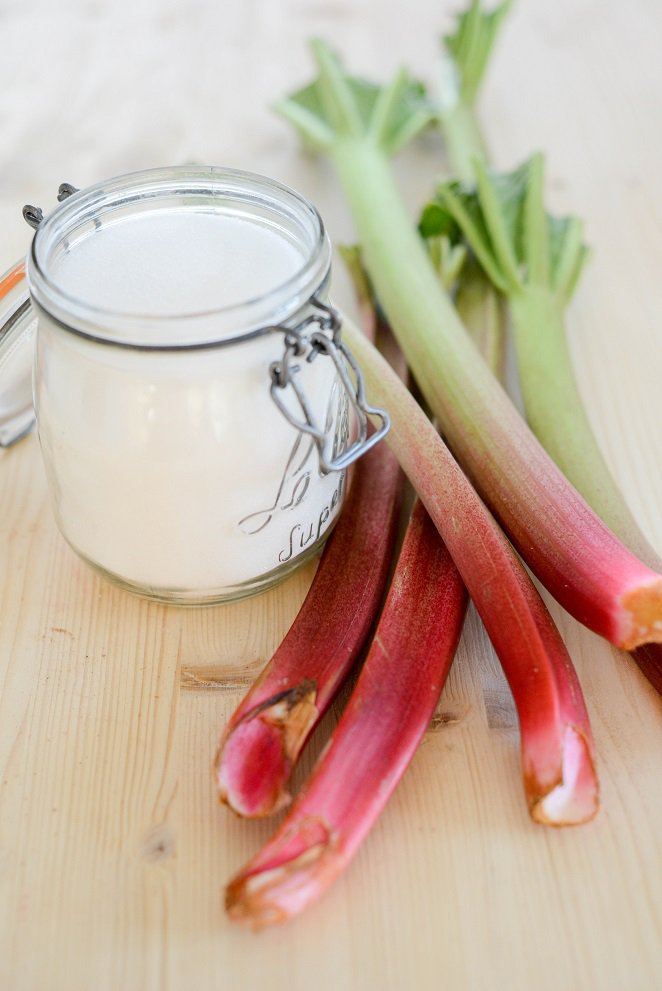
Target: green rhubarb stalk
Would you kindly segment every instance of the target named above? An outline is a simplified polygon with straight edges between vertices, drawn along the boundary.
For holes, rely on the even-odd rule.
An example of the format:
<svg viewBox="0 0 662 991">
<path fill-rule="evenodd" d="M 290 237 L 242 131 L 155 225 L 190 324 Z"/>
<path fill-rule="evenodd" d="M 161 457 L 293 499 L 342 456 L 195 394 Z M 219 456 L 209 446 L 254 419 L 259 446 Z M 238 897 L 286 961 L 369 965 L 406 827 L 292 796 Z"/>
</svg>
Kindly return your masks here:
<svg viewBox="0 0 662 991">
<path fill-rule="evenodd" d="M 473 0 L 457 18 L 454 32 L 442 38 L 441 73 L 438 120 L 447 145 L 455 181 L 442 185 L 437 200 L 424 210 L 420 226 L 431 252 L 435 253 L 440 236 L 447 239 L 451 222 L 456 222 L 480 263 L 484 277 L 509 301 L 518 369 L 527 419 L 537 437 L 586 500 L 624 542 L 649 565 L 659 570 L 662 562 L 644 538 L 612 476 L 593 433 L 577 384 L 567 343 L 564 316 L 588 255 L 581 222 L 577 217 L 555 218 L 546 213 L 544 205 L 544 156 L 536 155 L 509 175 L 491 175 L 481 161 L 487 158 L 485 141 L 475 111 L 476 98 L 500 28 L 513 3 L 507 0 L 489 12 L 482 9 L 482 0 Z M 465 264 L 458 288 L 468 313 L 486 311 L 485 288 L 475 274 L 476 260 L 471 271 Z M 459 106 L 471 118 L 471 126 L 456 128 L 445 108 Z"/>
<path fill-rule="evenodd" d="M 485 274 L 509 302 L 517 362 L 527 420 L 551 456 L 592 507 L 638 556 L 645 560 L 652 554 L 615 482 L 597 444 L 576 383 L 565 331 L 565 313 L 589 252 L 583 243 L 581 222 L 575 217 L 557 219 L 546 214 L 543 198 L 543 156 L 538 154 L 509 175 L 492 175 L 479 160 L 475 160 L 476 186 L 470 189 L 457 182 L 441 184 L 436 205 L 426 211 L 428 230 L 433 231 L 434 218 L 443 224 L 437 207 L 440 203 L 457 222 Z"/>
<path fill-rule="evenodd" d="M 500 382 L 505 372 L 507 310 L 504 298 L 477 262 L 467 251 L 459 228 L 447 211 L 431 203 L 423 212 L 419 225 L 419 233 L 424 239 L 430 261 L 443 287 L 452 298 L 456 309 L 466 330 L 468 330 L 478 350 Z M 357 296 L 362 312 L 366 305 L 366 289 L 363 284 L 369 277 L 359 271 L 355 275 Z M 360 247 L 354 247 L 355 254 L 346 259 L 350 270 L 360 264 Z"/>
<path fill-rule="evenodd" d="M 567 345 L 563 317 L 565 306 L 532 286 L 528 302 L 521 305 L 511 300 L 516 352 L 528 422 L 549 453 L 590 504 L 627 545 L 651 567 L 659 571 L 662 567 L 661 559 L 645 540 L 605 462 L 582 403 Z M 476 96 L 501 23 L 511 5 L 505 3 L 490 13 L 481 11 L 481 0 L 472 0 L 468 10 L 459 15 L 454 33 L 443 38 L 439 124 L 442 128 L 455 177 L 463 182 L 474 183 L 474 158 L 488 159 L 485 143 L 475 112 Z M 497 296 L 490 300 L 488 290 L 478 284 L 477 294 L 467 287 L 467 270 L 465 266 L 456 302 L 464 321 L 498 306 Z M 648 645 L 635 650 L 633 656 L 646 677 L 662 695 L 662 646 Z M 565 233 L 570 241 L 581 242 L 581 227 L 572 219 Z M 542 167 L 537 181 L 533 183 L 532 193 L 540 194 L 542 187 Z M 545 231 L 537 209 L 538 223 L 530 226 L 529 233 Z M 458 78 L 469 81 L 458 102 Z M 443 112 L 446 105 L 460 102 L 457 114 Z M 478 302 L 463 312 L 463 303 L 475 296 Z M 428 242 L 433 252 L 437 237 Z M 559 223 L 547 218 L 552 227 Z"/>
<path fill-rule="evenodd" d="M 575 617 L 619 646 L 630 648 L 662 637 L 662 580 L 622 546 L 569 484 L 537 442 L 477 352 L 427 256 L 425 248 L 404 207 L 391 172 L 389 157 L 432 120 L 434 114 L 418 87 L 402 72 L 384 89 L 346 76 L 335 56 L 318 41 L 312 47 L 320 76 L 314 83 L 277 106 L 315 146 L 330 157 L 340 177 L 356 225 L 366 265 L 377 294 L 422 391 L 456 453 L 538 577 Z"/>
<path fill-rule="evenodd" d="M 456 309 L 464 325 L 487 364 L 499 381 L 503 382 L 505 376 L 507 311 L 503 297 L 494 291 L 493 287 L 474 263 L 469 262 L 464 269 L 456 291 L 454 300 Z"/>
<path fill-rule="evenodd" d="M 544 158 L 538 153 L 509 175 L 492 175 L 477 158 L 474 163 L 476 181 L 473 187 L 455 181 L 440 186 L 436 200 L 423 211 L 425 231 L 434 239 L 447 230 L 450 219 L 456 222 L 487 277 L 508 302 L 520 383 L 527 421 L 552 458 L 601 518 L 640 559 L 659 572 L 662 561 L 642 533 L 603 456 L 590 424 L 576 380 L 565 329 L 565 314 L 588 256 L 580 220 L 574 217 L 557 218 L 549 215 L 544 208 Z M 649 645 L 634 652 L 635 659 L 648 680 L 662 693 L 662 647 Z"/>
<path fill-rule="evenodd" d="M 475 111 L 476 100 L 499 30 L 512 5 L 511 0 L 506 0 L 490 11 L 483 10 L 481 0 L 472 0 L 467 10 L 458 15 L 454 31 L 443 38 L 443 50 L 440 67 L 438 114 L 454 176 L 470 182 L 473 176 L 472 160 L 476 156 L 487 157 L 485 144 Z"/>
<path fill-rule="evenodd" d="M 481 355 L 499 381 L 503 381 L 505 374 L 505 349 L 507 314 L 506 302 L 502 294 L 494 290 L 492 283 L 472 258 L 467 259 L 463 246 L 452 242 L 448 236 L 432 237 L 433 247 L 429 254 L 444 286 L 454 293 L 454 305 L 465 327 Z M 406 380 L 406 370 L 402 353 L 382 313 L 368 274 L 364 268 L 359 245 L 341 246 L 339 251 L 351 279 L 360 315 L 360 323 L 365 333 L 373 343 L 377 341 L 378 348 L 392 367 L 396 368 L 401 379 Z"/>
<path fill-rule="evenodd" d="M 360 325 L 368 338 L 374 343 L 376 339 L 379 323 L 378 305 L 374 296 L 374 291 L 362 261 L 360 246 L 356 245 L 339 245 L 338 250 L 350 278 L 359 312 Z"/>
<path fill-rule="evenodd" d="M 473 160 L 477 157 L 487 158 L 487 148 L 476 111 L 477 98 L 501 27 L 512 6 L 511 0 L 506 0 L 490 10 L 484 10 L 482 0 L 471 0 L 468 8 L 457 16 L 454 30 L 442 38 L 438 100 L 438 123 L 442 131 L 453 176 L 467 182 L 473 181 Z M 445 282 L 446 288 L 455 290 L 455 305 L 465 326 L 470 332 L 479 350 L 498 378 L 502 381 L 505 371 L 506 308 L 502 297 L 475 262 L 469 259 L 462 264 L 457 282 Z M 462 245 L 449 229 L 431 235 L 422 230 L 433 261 L 440 251 L 439 241 L 446 256 L 458 256 Z"/>
</svg>

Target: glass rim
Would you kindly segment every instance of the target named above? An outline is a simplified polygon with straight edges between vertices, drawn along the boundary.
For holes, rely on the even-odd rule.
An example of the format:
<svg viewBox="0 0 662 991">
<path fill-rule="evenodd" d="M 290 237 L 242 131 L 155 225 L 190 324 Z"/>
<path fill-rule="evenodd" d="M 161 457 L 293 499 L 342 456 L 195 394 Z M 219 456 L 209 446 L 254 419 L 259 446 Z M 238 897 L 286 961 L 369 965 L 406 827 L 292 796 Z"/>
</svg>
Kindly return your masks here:
<svg viewBox="0 0 662 991">
<path fill-rule="evenodd" d="M 312 203 L 292 188 L 271 178 L 245 170 L 214 166 L 180 165 L 126 173 L 79 190 L 63 201 L 42 221 L 33 238 L 26 267 L 27 279 L 34 301 L 62 328 L 79 336 L 103 343 L 142 350 L 183 350 L 237 343 L 271 331 L 298 312 L 328 281 L 331 262 L 331 248 L 322 218 Z M 48 272 L 48 254 L 76 227 L 94 218 L 96 211 L 117 208 L 123 204 L 194 191 L 222 197 L 227 201 L 266 207 L 310 234 L 310 246 L 299 269 L 281 283 L 265 292 L 232 304 L 198 310 L 162 314 L 131 312 L 89 303 L 64 291 Z M 185 341 L 164 340 L 152 332 L 158 327 L 170 329 L 185 322 L 199 328 L 207 322 L 214 328 Z M 127 323 L 149 330 L 148 339 L 116 337 L 110 328 Z M 215 323 L 222 319 L 238 326 L 235 332 L 218 335 Z"/>
</svg>

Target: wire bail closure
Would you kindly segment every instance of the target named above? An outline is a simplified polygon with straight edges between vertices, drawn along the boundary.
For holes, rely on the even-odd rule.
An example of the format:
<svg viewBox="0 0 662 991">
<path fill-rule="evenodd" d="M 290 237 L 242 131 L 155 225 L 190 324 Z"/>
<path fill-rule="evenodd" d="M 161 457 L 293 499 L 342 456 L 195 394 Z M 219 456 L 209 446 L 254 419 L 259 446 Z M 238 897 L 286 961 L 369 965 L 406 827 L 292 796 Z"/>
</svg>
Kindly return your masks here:
<svg viewBox="0 0 662 991">
<path fill-rule="evenodd" d="M 23 208 L 22 213 L 23 217 L 27 224 L 35 230 L 37 230 L 44 218 L 44 214 L 42 209 L 31 204 L 26 204 Z M 62 182 L 59 187 L 57 197 L 58 202 L 62 202 L 80 189 L 67 182 Z"/>
<path fill-rule="evenodd" d="M 285 349 L 282 359 L 270 365 L 272 399 L 286 420 L 295 428 L 311 436 L 317 446 L 321 471 L 326 473 L 345 469 L 379 442 L 390 429 L 390 418 L 385 410 L 371 406 L 367 401 L 363 376 L 355 359 L 341 339 L 341 320 L 337 310 L 314 297 L 309 301 L 316 311 L 293 328 L 275 328 L 285 332 Z M 338 456 L 334 456 L 334 436 L 315 422 L 305 392 L 296 378 L 300 365 L 292 363 L 294 358 L 304 357 L 307 362 L 311 362 L 320 354 L 328 356 L 333 362 L 350 405 L 355 414 L 358 430 L 357 439 Z M 301 420 L 292 414 L 283 401 L 283 393 L 290 386 L 303 415 Z M 368 435 L 369 416 L 376 416 L 381 422 L 380 427 Z M 317 328 L 308 333 L 309 326 Z"/>
</svg>

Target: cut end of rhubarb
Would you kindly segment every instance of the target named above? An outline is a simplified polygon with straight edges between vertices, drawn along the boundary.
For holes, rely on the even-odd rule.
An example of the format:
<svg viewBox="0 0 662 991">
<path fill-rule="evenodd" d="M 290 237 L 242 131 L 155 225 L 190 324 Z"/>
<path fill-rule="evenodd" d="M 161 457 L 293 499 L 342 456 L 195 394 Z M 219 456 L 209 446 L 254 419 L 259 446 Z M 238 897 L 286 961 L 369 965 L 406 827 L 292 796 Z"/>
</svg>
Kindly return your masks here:
<svg viewBox="0 0 662 991">
<path fill-rule="evenodd" d="M 627 619 L 626 629 L 624 633 L 623 642 L 619 645 L 625 650 L 631 650 L 648 643 L 662 643 L 662 578 L 655 576 L 654 580 L 647 584 L 636 588 L 624 597 L 623 606 Z"/>
<path fill-rule="evenodd" d="M 290 795 L 286 787 L 292 768 L 305 741 L 319 714 L 316 704 L 316 685 L 308 680 L 299 685 L 282 692 L 251 710 L 227 735 L 217 754 L 214 769 L 220 799 L 241 816 L 255 818 L 271 815 L 289 803 Z"/>
<path fill-rule="evenodd" d="M 225 908 L 230 918 L 255 930 L 286 921 L 301 911 L 328 888 L 343 866 L 343 860 L 334 848 L 333 833 L 329 826 L 316 817 L 306 817 L 283 835 L 279 835 L 229 883 L 226 889 Z"/>
<path fill-rule="evenodd" d="M 571 726 L 566 726 L 563 736 L 561 779 L 542 794 L 533 781 L 528 784 L 530 812 L 533 819 L 538 823 L 555 826 L 578 825 L 588 821 L 594 817 L 599 807 L 599 789 L 590 746 L 584 735 Z"/>
</svg>

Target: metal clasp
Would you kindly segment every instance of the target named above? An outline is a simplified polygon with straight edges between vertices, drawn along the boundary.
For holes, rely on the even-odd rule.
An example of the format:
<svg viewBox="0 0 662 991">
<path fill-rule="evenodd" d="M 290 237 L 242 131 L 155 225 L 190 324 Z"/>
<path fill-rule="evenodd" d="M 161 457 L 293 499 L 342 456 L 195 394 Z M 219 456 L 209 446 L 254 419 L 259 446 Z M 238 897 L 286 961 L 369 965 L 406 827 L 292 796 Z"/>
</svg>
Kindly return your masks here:
<svg viewBox="0 0 662 991">
<path fill-rule="evenodd" d="M 321 471 L 326 473 L 345 469 L 380 441 L 390 429 L 390 418 L 385 410 L 371 406 L 367 401 L 363 376 L 353 356 L 341 339 L 341 319 L 334 308 L 313 297 L 311 304 L 316 311 L 293 328 L 279 327 L 285 333 L 285 349 L 282 359 L 271 364 L 271 397 L 287 421 L 297 429 L 311 436 L 317 446 Z M 358 434 L 354 442 L 336 457 L 334 450 L 334 433 L 316 423 L 304 390 L 297 380 L 299 366 L 293 363 L 294 358 L 304 357 L 307 362 L 313 361 L 320 354 L 328 355 L 333 362 L 343 389 L 356 418 Z M 292 414 L 283 401 L 283 392 L 290 386 L 304 417 L 300 420 Z M 369 416 L 375 416 L 382 422 L 379 428 L 368 435 Z"/>
<path fill-rule="evenodd" d="M 43 209 L 27 203 L 23 208 L 23 217 L 28 225 L 35 230 L 39 227 L 44 217 Z M 57 196 L 58 202 L 62 202 L 70 196 L 79 191 L 78 187 L 73 186 L 70 182 L 62 182 L 59 187 Z"/>
</svg>

